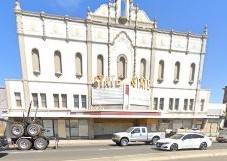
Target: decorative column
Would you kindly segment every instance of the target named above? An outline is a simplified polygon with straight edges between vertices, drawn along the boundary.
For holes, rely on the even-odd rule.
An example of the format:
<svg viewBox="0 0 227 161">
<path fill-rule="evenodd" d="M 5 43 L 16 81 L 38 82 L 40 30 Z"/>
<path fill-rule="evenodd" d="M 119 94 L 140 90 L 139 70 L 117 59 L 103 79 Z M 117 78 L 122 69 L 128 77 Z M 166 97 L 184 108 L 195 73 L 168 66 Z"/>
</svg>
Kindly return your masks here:
<svg viewBox="0 0 227 161">
<path fill-rule="evenodd" d="M 111 19 L 110 10 L 110 0 L 109 0 L 108 7 L 108 21 L 107 25 L 108 31 L 108 45 L 107 43 L 108 47 L 108 77 L 110 77 L 110 23 Z"/>
<path fill-rule="evenodd" d="M 200 101 L 199 97 L 200 93 L 199 95 L 200 91 L 200 86 L 201 80 L 203 69 L 203 65 L 204 55 L 206 51 L 205 52 L 205 47 L 208 35 L 207 36 L 208 32 L 208 28 L 209 27 L 205 26 L 203 34 L 201 38 L 202 44 L 201 42 L 201 47 L 199 55 L 200 55 L 199 62 L 199 66 L 197 78 L 196 87 L 195 101 L 194 105 L 193 109 L 194 107 L 194 114 L 196 111 L 196 107 L 198 102 L 199 103 Z"/>
<path fill-rule="evenodd" d="M 135 25 L 134 29 L 135 35 L 135 39 L 134 54 L 134 63 L 133 72 L 133 76 L 136 76 L 136 57 L 137 53 L 136 55 L 137 51 L 137 26 L 138 12 L 138 6 L 136 6 L 136 10 L 135 21 Z"/>
<path fill-rule="evenodd" d="M 22 15 L 23 11 L 21 10 L 21 6 L 18 0 L 17 2 L 16 0 L 15 4 L 15 8 L 16 20 L 17 30 L 19 45 L 20 57 L 22 69 L 22 80 L 24 95 L 24 109 L 29 108 L 30 100 L 29 80 L 28 79 L 27 63 L 25 55 L 25 47 L 24 34 L 23 25 Z"/>
</svg>

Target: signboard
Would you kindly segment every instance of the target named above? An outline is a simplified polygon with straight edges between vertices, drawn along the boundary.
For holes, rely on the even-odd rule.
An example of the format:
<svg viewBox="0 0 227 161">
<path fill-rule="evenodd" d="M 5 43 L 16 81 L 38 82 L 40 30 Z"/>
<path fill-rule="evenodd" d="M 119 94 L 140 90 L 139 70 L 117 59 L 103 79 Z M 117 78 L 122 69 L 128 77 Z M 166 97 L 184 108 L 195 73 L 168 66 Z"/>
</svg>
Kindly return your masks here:
<svg viewBox="0 0 227 161">
<path fill-rule="evenodd" d="M 141 89 L 134 88 L 130 88 L 130 104 L 133 105 L 148 106 L 150 106 L 150 91 L 145 90 Z"/>
<path fill-rule="evenodd" d="M 123 87 L 118 87 L 120 88 L 100 88 L 92 89 L 92 105 L 119 105 L 123 104 Z"/>
</svg>

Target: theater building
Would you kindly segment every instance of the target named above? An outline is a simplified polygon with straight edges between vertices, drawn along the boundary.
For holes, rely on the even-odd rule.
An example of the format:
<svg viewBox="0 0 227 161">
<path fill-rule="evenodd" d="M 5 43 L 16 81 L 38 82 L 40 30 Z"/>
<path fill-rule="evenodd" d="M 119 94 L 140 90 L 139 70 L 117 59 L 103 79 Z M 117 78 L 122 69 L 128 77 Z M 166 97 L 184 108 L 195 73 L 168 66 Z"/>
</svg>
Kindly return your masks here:
<svg viewBox="0 0 227 161">
<path fill-rule="evenodd" d="M 183 128 L 197 128 L 209 131 L 212 127 L 218 129 L 219 118 L 222 113 L 223 104 L 216 104 L 214 110 L 220 110 L 214 114 L 208 112 L 214 105 L 209 103 L 210 91 L 200 87 L 203 73 L 204 58 L 206 54 L 207 28 L 199 35 L 166 30 L 158 28 L 157 22 L 149 18 L 146 12 L 135 6 L 131 0 L 117 0 L 106 4 L 102 4 L 95 12 L 88 9 L 86 19 L 64 16 L 51 15 L 43 12 L 37 13 L 22 10 L 19 1 L 16 2 L 15 10 L 22 74 L 22 80 L 6 80 L 6 85 L 9 111 L 7 116 L 12 120 L 20 120 L 27 111 L 30 103 L 32 103 L 31 117 L 37 116 L 38 120 L 50 131 L 45 135 L 66 139 L 87 138 L 91 139 L 108 135 L 126 129 L 131 126 L 146 126 L 152 130 L 163 131 L 168 128 L 174 129 Z M 209 119 L 214 120 L 209 123 Z"/>
</svg>

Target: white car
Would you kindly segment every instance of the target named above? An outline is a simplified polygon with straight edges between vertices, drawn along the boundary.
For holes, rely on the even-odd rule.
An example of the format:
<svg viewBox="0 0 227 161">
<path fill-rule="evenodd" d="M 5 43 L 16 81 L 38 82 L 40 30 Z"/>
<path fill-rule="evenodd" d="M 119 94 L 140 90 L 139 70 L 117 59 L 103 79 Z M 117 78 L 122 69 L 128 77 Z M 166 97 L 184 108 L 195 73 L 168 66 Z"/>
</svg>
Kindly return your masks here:
<svg viewBox="0 0 227 161">
<path fill-rule="evenodd" d="M 212 141 L 206 136 L 202 134 L 196 133 L 177 133 L 169 138 L 161 139 L 156 143 L 156 148 L 160 149 L 165 150 L 175 151 L 181 149 L 198 149 L 205 150 L 212 145 Z"/>
</svg>

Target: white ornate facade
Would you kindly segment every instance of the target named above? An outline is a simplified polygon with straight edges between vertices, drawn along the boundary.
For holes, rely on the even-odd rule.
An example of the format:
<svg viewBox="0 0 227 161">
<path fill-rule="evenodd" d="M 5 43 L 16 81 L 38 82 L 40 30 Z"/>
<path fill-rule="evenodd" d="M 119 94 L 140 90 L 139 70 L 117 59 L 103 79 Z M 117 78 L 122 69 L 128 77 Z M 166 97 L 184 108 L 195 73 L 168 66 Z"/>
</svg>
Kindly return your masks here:
<svg viewBox="0 0 227 161">
<path fill-rule="evenodd" d="M 6 80 L 9 110 L 8 116 L 12 119 L 17 119 L 21 118 L 31 102 L 33 107 L 31 116 L 35 116 L 36 107 L 38 107 L 37 117 L 42 121 L 45 127 L 51 129 L 48 135 L 64 138 L 85 137 L 93 138 L 95 136 L 110 134 L 133 125 L 145 125 L 157 130 L 163 130 L 167 128 L 188 128 L 195 127 L 207 129 L 206 118 L 219 118 L 219 115 L 208 116 L 210 91 L 199 88 L 202 78 L 204 59 L 206 53 L 207 31 L 206 27 L 202 35 L 195 35 L 191 33 L 183 33 L 158 29 L 156 21 L 150 20 L 144 11 L 133 5 L 132 0 L 118 1 L 102 5 L 94 12 L 88 11 L 86 20 L 76 18 L 51 15 L 44 13 L 34 13 L 21 10 L 20 5 L 17 1 L 15 9 L 17 24 L 17 29 L 20 51 L 22 70 L 22 80 Z"/>
</svg>

